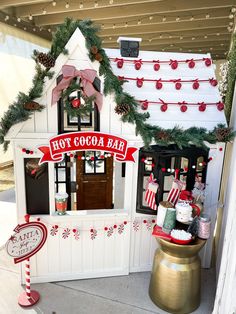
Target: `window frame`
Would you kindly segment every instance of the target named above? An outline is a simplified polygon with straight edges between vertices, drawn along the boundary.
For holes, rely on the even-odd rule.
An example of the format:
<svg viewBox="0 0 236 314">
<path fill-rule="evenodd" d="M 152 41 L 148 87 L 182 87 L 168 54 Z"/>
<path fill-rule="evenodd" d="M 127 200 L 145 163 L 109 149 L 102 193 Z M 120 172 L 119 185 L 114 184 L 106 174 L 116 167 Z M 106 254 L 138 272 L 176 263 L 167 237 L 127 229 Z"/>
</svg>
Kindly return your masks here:
<svg viewBox="0 0 236 314">
<path fill-rule="evenodd" d="M 180 149 L 175 145 L 171 145 L 164 148 L 157 145 L 154 145 L 147 148 L 144 147 L 140 148 L 139 155 L 138 174 L 137 191 L 136 212 L 139 213 L 151 215 L 156 215 L 156 211 L 151 209 L 148 207 L 143 205 L 143 197 L 145 189 L 143 186 L 144 177 L 149 176 L 152 172 L 159 185 L 158 191 L 156 194 L 156 200 L 157 206 L 163 200 L 164 186 L 164 178 L 167 176 L 171 176 L 175 174 L 167 171 L 163 172 L 160 168 L 171 168 L 166 165 L 169 158 L 169 163 L 171 163 L 171 158 L 175 156 L 175 169 L 180 169 L 181 162 L 181 158 L 188 158 L 188 171 L 179 171 L 178 178 L 185 173 L 186 177 L 186 189 L 192 190 L 195 182 L 195 176 L 198 172 L 202 174 L 202 182 L 206 182 L 206 178 L 207 166 L 203 167 L 201 171 L 197 171 L 197 168 L 192 168 L 192 166 L 196 165 L 198 157 L 203 157 L 205 162 L 207 162 L 209 151 L 209 149 L 204 149 L 192 146 L 187 148 Z M 151 171 L 145 171 L 145 163 L 141 160 L 146 157 L 152 157 L 153 159 L 154 166 Z"/>
</svg>

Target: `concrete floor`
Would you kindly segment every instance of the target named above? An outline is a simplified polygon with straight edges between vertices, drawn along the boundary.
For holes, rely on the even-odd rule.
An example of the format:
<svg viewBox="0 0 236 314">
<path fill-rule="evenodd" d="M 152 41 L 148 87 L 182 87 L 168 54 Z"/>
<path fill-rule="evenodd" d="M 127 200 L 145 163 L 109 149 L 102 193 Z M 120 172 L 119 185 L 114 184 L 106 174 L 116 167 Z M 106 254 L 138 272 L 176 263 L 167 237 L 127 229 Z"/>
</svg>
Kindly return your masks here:
<svg viewBox="0 0 236 314">
<path fill-rule="evenodd" d="M 5 252 L 4 245 L 0 250 L 0 314 L 36 313 L 53 314 L 141 314 L 155 313 L 163 314 L 168 312 L 163 311 L 154 305 L 150 299 L 148 294 L 148 290 L 150 278 L 150 272 L 135 273 L 125 276 L 83 280 L 68 281 L 55 283 L 33 284 L 31 289 L 36 290 L 40 293 L 41 297 L 38 304 L 28 309 L 22 309 L 18 304 L 18 295 L 25 289 L 20 284 L 20 268 L 18 264 L 14 265 L 12 258 Z M 14 188 L 0 193 L 0 211 L 3 213 L 0 216 L 0 247 L 12 233 L 16 220 L 15 197 Z M 202 298 L 200 306 L 193 314 L 208 314 L 212 313 L 214 303 L 215 291 L 215 274 L 214 269 L 202 270 Z"/>
</svg>

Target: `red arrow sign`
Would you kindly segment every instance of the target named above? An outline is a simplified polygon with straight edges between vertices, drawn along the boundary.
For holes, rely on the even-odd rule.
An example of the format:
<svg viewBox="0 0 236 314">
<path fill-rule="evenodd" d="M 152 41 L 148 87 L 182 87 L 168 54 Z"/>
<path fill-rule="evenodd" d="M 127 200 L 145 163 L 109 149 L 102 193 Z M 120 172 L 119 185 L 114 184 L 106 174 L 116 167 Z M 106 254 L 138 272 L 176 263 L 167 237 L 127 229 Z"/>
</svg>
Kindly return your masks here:
<svg viewBox="0 0 236 314">
<path fill-rule="evenodd" d="M 23 224 L 18 224 L 14 230 L 16 233 L 10 237 L 6 244 L 6 248 L 7 252 L 10 256 L 14 257 L 14 263 L 18 263 L 23 261 L 29 258 L 35 254 L 41 249 L 45 242 L 47 238 L 47 228 L 43 223 L 39 222 L 28 222 Z"/>
</svg>

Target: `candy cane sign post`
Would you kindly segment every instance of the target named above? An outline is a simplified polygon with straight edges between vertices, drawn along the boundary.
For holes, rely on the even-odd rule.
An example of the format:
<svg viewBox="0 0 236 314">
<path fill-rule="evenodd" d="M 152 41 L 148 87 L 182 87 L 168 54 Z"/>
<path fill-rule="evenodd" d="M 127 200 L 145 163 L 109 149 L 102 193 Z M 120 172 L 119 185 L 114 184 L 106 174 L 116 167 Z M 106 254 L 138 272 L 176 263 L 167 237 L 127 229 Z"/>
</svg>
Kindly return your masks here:
<svg viewBox="0 0 236 314">
<path fill-rule="evenodd" d="M 43 223 L 39 222 L 29 222 L 30 215 L 25 215 L 25 219 L 26 223 L 18 225 L 14 230 L 15 234 L 10 237 L 6 244 L 6 248 L 7 252 L 10 256 L 14 257 L 14 263 L 18 263 L 26 260 L 25 268 L 25 272 L 26 290 L 19 296 L 18 301 L 19 305 L 24 307 L 28 307 L 33 305 L 37 303 L 40 297 L 38 292 L 30 289 L 30 257 L 37 253 L 42 247 L 46 241 L 47 237 L 47 228 Z"/>
</svg>

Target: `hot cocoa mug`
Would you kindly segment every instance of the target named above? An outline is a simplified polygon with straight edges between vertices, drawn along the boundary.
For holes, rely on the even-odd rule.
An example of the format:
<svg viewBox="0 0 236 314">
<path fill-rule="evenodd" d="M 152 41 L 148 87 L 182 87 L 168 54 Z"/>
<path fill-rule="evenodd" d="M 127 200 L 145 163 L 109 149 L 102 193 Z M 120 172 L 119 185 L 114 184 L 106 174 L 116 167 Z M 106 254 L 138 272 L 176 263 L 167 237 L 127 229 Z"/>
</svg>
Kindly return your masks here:
<svg viewBox="0 0 236 314">
<path fill-rule="evenodd" d="M 195 204 L 183 201 L 176 203 L 176 220 L 183 223 L 187 223 L 191 221 L 192 221 L 193 217 L 201 215 L 200 214 L 200 208 Z"/>
</svg>

